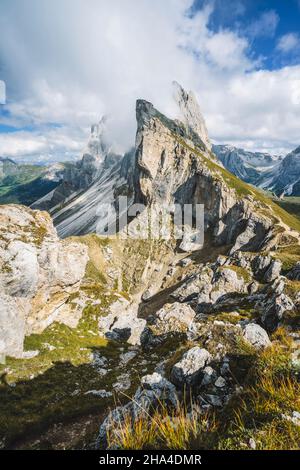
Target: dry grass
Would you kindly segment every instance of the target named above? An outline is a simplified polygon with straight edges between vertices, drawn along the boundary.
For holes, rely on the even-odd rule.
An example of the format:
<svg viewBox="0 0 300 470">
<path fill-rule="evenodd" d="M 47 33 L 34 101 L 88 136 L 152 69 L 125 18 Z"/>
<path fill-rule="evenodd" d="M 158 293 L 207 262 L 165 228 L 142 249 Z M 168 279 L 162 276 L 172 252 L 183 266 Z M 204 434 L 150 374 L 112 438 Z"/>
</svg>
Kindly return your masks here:
<svg viewBox="0 0 300 470">
<path fill-rule="evenodd" d="M 250 355 L 252 365 L 243 384 L 243 389 L 239 394 L 234 396 L 227 406 L 218 414 L 212 412 L 204 414 L 188 411 L 197 409 L 192 402 L 185 405 L 186 399 L 174 409 L 170 410 L 166 405 L 162 404 L 151 414 L 144 412 L 137 420 L 133 421 L 131 417 L 127 416 L 111 428 L 108 436 L 109 446 L 126 449 L 249 449 L 251 441 L 255 443 L 257 449 L 262 450 L 272 449 L 279 450 L 300 449 L 300 427 L 295 424 L 288 419 L 294 411 L 300 412 L 300 386 L 298 374 L 291 366 L 290 357 L 292 349 L 292 340 L 283 327 L 274 332 L 272 346 L 261 352 L 257 353 L 241 344 L 240 353 L 244 356 Z"/>
<path fill-rule="evenodd" d="M 291 368 L 290 358 L 292 341 L 283 328 L 279 328 L 273 336 L 273 345 L 258 355 L 249 373 L 242 394 L 230 404 L 227 411 L 226 420 L 231 423 L 223 427 L 218 448 L 225 449 L 235 449 L 248 448 L 250 437 L 255 441 L 257 449 L 266 450 L 300 449 L 300 427 L 287 420 L 285 416 L 291 416 L 293 411 L 300 411 L 300 385 L 297 372 Z"/>
<path fill-rule="evenodd" d="M 196 441 L 204 440 L 207 433 L 213 433 L 216 425 L 213 417 L 206 414 L 200 414 L 196 411 L 188 412 L 188 407 L 184 404 L 178 403 L 177 407 L 171 410 L 164 403 L 159 403 L 158 408 L 151 414 L 144 410 L 138 418 L 134 420 L 130 415 L 124 415 L 122 420 L 113 424 L 107 435 L 107 440 L 109 444 L 109 448 L 117 448 L 126 450 L 139 449 L 160 449 L 183 450 L 191 448 L 191 442 Z M 193 403 L 190 407 L 194 410 Z"/>
</svg>

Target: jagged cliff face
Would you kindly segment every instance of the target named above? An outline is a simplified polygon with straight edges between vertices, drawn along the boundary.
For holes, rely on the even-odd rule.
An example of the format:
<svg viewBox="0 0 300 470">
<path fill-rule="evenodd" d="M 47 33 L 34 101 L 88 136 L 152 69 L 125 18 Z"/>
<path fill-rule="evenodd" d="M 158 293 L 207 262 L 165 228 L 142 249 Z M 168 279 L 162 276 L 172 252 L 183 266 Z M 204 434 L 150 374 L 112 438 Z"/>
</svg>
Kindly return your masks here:
<svg viewBox="0 0 300 470">
<path fill-rule="evenodd" d="M 109 156 L 105 157 L 96 177 L 87 189 L 74 196 L 60 208 L 56 209 L 52 213 L 59 235 L 63 237 L 94 232 L 101 233 L 106 228 L 100 224 L 103 216 L 101 205 L 107 204 L 115 208 L 117 195 L 124 194 L 129 195 L 129 202 L 143 203 L 149 207 L 159 204 L 204 204 L 205 214 L 205 230 L 213 234 L 213 243 L 233 245 L 239 248 L 256 249 L 263 246 L 273 236 L 269 233 L 273 222 L 256 209 L 251 188 L 242 188 L 243 194 L 239 194 L 232 177 L 223 168 L 211 152 L 204 121 L 193 96 L 185 93 L 177 84 L 178 105 L 185 121 L 171 120 L 155 109 L 151 103 L 138 99 L 136 108 L 137 128 L 135 149 L 113 165 L 108 165 L 105 169 L 105 163 Z"/>
<path fill-rule="evenodd" d="M 70 198 L 72 199 L 86 190 L 110 168 L 120 162 L 121 156 L 114 154 L 106 142 L 105 137 L 105 125 L 106 119 L 104 116 L 100 122 L 91 126 L 91 133 L 86 147 L 83 151 L 81 159 L 75 163 L 66 163 L 62 177 L 61 184 L 53 191 L 30 206 L 34 209 L 37 209 L 53 211 L 58 207 L 66 203 Z"/>
<path fill-rule="evenodd" d="M 155 109 L 151 103 L 143 100 L 138 100 L 136 107 L 137 126 L 136 145 L 135 176 L 135 181 L 139 187 L 135 188 L 137 202 L 144 201 L 150 203 L 154 200 L 166 201 L 167 203 L 174 202 L 174 197 L 176 190 L 193 174 L 193 166 L 187 150 L 180 144 L 180 140 L 190 147 L 195 148 L 207 155 L 210 158 L 208 151 L 198 134 L 189 127 L 184 126 L 180 121 L 172 121 Z"/>
<path fill-rule="evenodd" d="M 241 194 L 235 186 L 235 182 L 227 171 L 223 169 L 216 158 L 203 143 L 198 134 L 178 121 L 172 121 L 160 113 L 148 102 L 139 99 L 137 103 L 137 125 L 135 183 L 136 201 L 145 203 L 149 206 L 160 203 L 175 204 L 204 204 L 205 230 L 211 232 L 213 236 L 213 243 L 219 244 L 232 245 L 237 249 L 249 250 L 262 248 L 272 237 L 271 230 L 273 223 L 267 216 L 263 215 L 254 199 L 251 188 L 246 186 L 241 189 Z"/>
<path fill-rule="evenodd" d="M 180 113 L 179 118 L 186 126 L 194 131 L 200 138 L 208 150 L 212 150 L 212 145 L 209 138 L 207 129 L 205 121 L 200 109 L 200 107 L 194 94 L 193 91 L 187 92 L 181 87 L 182 86 L 175 81 L 173 82 L 174 92 L 174 96 L 179 108 Z"/>
</svg>

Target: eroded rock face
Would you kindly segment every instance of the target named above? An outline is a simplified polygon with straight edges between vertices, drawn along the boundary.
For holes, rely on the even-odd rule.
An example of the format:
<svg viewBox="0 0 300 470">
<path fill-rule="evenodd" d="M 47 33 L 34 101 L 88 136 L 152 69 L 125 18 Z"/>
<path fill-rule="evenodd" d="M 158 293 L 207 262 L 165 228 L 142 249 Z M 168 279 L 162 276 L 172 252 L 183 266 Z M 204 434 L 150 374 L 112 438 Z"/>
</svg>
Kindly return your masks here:
<svg viewBox="0 0 300 470">
<path fill-rule="evenodd" d="M 4 356 L 7 355 L 17 357 L 22 357 L 23 349 L 23 344 L 25 333 L 25 320 L 28 313 L 28 305 L 22 301 L 24 299 L 17 299 L 0 292 L 0 356 Z"/>
<path fill-rule="evenodd" d="M 73 163 L 66 165 L 63 171 L 61 183 L 52 191 L 44 197 L 33 203 L 31 207 L 35 209 L 46 210 L 51 210 L 56 206 L 67 201 L 70 196 L 74 197 L 75 194 L 87 189 L 92 183 L 109 165 L 112 166 L 122 157 L 111 153 L 109 147 L 106 142 L 105 134 L 106 130 L 106 118 L 105 116 L 97 123 L 92 125 L 89 138 L 85 148 L 83 150 L 81 159 Z"/>
<path fill-rule="evenodd" d="M 255 205 L 254 200 L 250 194 L 242 198 L 237 194 L 234 184 L 227 184 L 230 178 L 226 176 L 220 164 L 192 127 L 179 121 L 169 119 L 154 108 L 152 104 L 143 100 L 138 100 L 136 109 L 137 123 L 136 145 L 134 179 L 135 189 L 135 202 L 144 204 L 151 207 L 161 204 L 171 207 L 175 204 L 182 206 L 186 204 L 193 204 L 194 217 L 196 204 L 202 204 L 204 208 L 204 231 L 211 230 L 215 244 L 222 245 L 232 245 L 232 254 L 238 250 L 251 251 L 262 249 L 272 238 L 271 232 L 272 222 L 268 217 L 259 212 Z M 199 241 L 194 241 L 195 235 L 187 223 L 185 234 L 180 246 L 183 251 L 192 251 L 201 249 Z M 171 210 L 170 221 L 174 217 Z"/>
<path fill-rule="evenodd" d="M 191 301 L 197 304 L 199 311 L 208 311 L 219 301 L 227 294 L 242 293 L 247 293 L 249 284 L 251 277 L 246 269 L 238 271 L 235 265 L 226 265 L 221 266 L 217 263 L 205 267 L 199 270 L 199 273 L 189 276 L 185 282 L 177 289 L 172 293 L 172 297 L 176 298 L 181 302 Z"/>
<path fill-rule="evenodd" d="M 85 273 L 85 269 L 88 258 L 86 247 L 80 243 L 70 242 L 62 242 L 58 238 L 50 217 L 47 213 L 31 210 L 22 206 L 10 205 L 0 207 L 0 264 L 1 268 L 0 281 L 0 286 L 2 301 L 0 309 L 1 338 L 5 345 L 4 350 L 5 354 L 20 356 L 22 353 L 24 334 L 39 333 L 56 319 L 59 309 L 66 301 L 71 293 L 76 292 Z"/>
</svg>

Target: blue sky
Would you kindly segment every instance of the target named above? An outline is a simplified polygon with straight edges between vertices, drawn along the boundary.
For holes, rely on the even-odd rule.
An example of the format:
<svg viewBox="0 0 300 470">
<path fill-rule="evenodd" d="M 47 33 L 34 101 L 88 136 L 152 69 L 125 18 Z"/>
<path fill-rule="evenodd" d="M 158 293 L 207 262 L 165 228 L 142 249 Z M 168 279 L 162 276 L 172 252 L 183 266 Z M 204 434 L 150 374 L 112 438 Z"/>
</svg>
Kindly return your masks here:
<svg viewBox="0 0 300 470">
<path fill-rule="evenodd" d="M 169 116 L 177 117 L 172 97 L 171 82 L 175 79 L 188 89 L 194 90 L 202 108 L 212 140 L 217 143 L 228 143 L 253 150 L 263 150 L 283 155 L 299 145 L 300 67 L 300 0 L 150 0 L 28 0 L 0 0 L 0 79 L 5 80 L 7 91 L 7 104 L 0 107 L 0 154 L 20 160 L 56 161 L 79 157 L 88 137 L 90 125 L 106 113 L 109 117 L 106 137 L 117 151 L 122 152 L 134 143 L 136 125 L 134 107 L 136 98 L 147 98 Z"/>
<path fill-rule="evenodd" d="M 280 68 L 286 65 L 296 64 L 300 62 L 300 42 L 297 48 L 292 48 L 285 54 L 279 52 L 277 46 L 279 40 L 283 37 L 290 34 L 300 35 L 300 0 L 215 0 L 215 7 L 210 19 L 209 26 L 214 32 L 226 28 L 236 31 L 241 35 L 245 35 L 250 39 L 251 49 L 250 54 L 257 58 L 263 58 L 262 67 L 271 70 Z M 194 10 L 201 9 L 206 2 L 202 0 L 196 0 Z"/>
</svg>

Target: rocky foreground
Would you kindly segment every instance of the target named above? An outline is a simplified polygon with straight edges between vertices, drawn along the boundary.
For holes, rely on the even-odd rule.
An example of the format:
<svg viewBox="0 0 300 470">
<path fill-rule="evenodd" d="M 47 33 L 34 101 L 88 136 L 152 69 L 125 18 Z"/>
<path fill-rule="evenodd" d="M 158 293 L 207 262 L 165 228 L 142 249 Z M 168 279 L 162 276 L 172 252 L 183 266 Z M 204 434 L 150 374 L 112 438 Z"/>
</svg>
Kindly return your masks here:
<svg viewBox="0 0 300 470">
<path fill-rule="evenodd" d="M 299 222 L 273 203 L 262 193 L 241 181 L 226 170 L 212 153 L 204 122 L 194 97 L 178 87 L 182 121 L 169 119 L 144 100 L 137 101 L 137 133 L 135 149 L 120 162 L 107 167 L 107 156 L 101 154 L 100 163 L 87 188 L 59 208 L 59 226 L 68 235 L 76 235 L 83 220 L 85 235 L 59 239 L 47 213 L 12 205 L 0 207 L 1 316 L 0 327 L 2 353 L 8 357 L 1 367 L 1 442 L 3 447 L 18 448 L 162 448 L 298 448 L 300 440 L 299 421 L 300 267 Z M 98 222 L 92 195 L 107 197 L 113 205 L 119 192 L 128 195 L 131 202 L 141 202 L 154 209 L 163 202 L 170 204 L 201 203 L 205 208 L 205 237 L 203 246 L 196 245 L 194 228 L 188 227 L 182 242 L 172 238 L 139 240 L 121 237 L 102 237 L 91 233 Z M 130 233 L 145 223 L 146 210 L 131 220 L 126 230 Z M 116 176 L 106 192 L 110 171 Z"/>
</svg>

